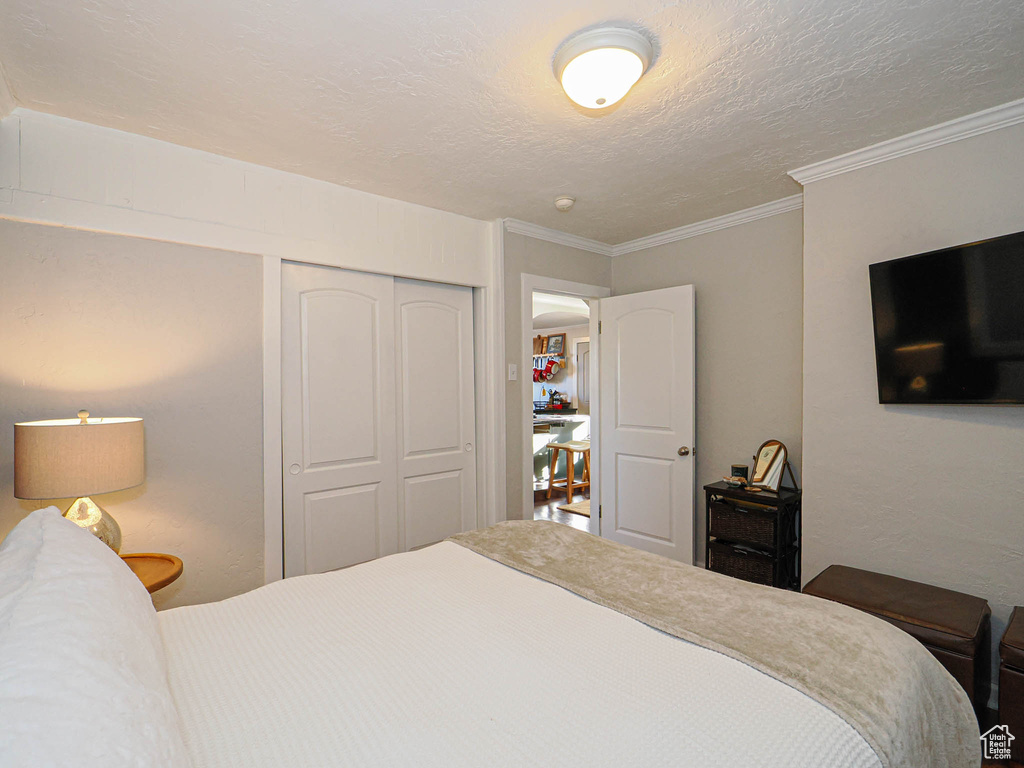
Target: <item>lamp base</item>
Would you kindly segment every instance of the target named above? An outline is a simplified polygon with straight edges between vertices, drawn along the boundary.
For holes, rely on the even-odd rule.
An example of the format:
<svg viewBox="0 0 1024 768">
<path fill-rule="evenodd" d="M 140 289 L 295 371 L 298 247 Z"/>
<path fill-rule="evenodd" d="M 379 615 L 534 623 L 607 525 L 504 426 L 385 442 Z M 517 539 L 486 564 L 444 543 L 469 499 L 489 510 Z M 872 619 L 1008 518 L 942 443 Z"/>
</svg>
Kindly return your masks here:
<svg viewBox="0 0 1024 768">
<path fill-rule="evenodd" d="M 119 553 L 121 547 L 122 537 L 120 527 L 113 517 L 88 497 L 81 497 L 74 502 L 63 515 L 79 526 L 88 530 L 112 549 L 115 553 Z"/>
</svg>

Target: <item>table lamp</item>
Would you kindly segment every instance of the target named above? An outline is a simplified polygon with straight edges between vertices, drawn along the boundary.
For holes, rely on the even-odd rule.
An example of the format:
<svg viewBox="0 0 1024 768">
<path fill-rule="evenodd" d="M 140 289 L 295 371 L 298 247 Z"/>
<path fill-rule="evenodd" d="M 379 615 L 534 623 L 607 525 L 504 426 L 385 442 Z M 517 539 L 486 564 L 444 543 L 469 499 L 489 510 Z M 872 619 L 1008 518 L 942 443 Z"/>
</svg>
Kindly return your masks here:
<svg viewBox="0 0 1024 768">
<path fill-rule="evenodd" d="M 121 531 L 116 521 L 89 497 L 137 486 L 144 481 L 144 434 L 142 418 L 90 418 L 87 410 L 78 412 L 78 419 L 61 419 L 18 423 L 14 425 L 14 496 L 20 499 L 50 499 L 78 497 L 63 515 L 90 531 L 118 553 L 121 545 Z"/>
</svg>

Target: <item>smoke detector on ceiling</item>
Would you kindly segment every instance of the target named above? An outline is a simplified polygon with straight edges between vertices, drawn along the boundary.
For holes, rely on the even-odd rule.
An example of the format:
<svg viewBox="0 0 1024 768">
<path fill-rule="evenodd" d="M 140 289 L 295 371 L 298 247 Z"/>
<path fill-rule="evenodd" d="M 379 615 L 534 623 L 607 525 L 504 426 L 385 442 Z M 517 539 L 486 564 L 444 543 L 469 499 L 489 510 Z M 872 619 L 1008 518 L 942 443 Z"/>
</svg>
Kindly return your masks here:
<svg viewBox="0 0 1024 768">
<path fill-rule="evenodd" d="M 562 195 L 555 198 L 554 204 L 557 210 L 564 213 L 571 210 L 575 203 L 575 198 L 568 195 Z"/>
</svg>

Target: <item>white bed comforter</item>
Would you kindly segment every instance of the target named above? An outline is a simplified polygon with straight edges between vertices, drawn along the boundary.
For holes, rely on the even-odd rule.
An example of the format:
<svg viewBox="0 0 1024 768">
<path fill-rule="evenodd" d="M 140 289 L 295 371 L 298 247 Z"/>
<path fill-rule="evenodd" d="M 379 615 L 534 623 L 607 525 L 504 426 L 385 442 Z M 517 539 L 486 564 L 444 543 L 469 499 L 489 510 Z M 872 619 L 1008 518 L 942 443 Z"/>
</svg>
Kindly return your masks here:
<svg viewBox="0 0 1024 768">
<path fill-rule="evenodd" d="M 286 580 L 219 603 L 168 610 L 159 614 L 168 661 L 170 683 L 195 768 L 362 766 L 588 766 L 661 766 L 795 768 L 879 768 L 878 757 L 849 724 L 805 695 L 733 659 L 670 636 L 553 585 L 497 563 L 448 541 L 413 553 L 392 556 L 339 572 Z"/>
</svg>

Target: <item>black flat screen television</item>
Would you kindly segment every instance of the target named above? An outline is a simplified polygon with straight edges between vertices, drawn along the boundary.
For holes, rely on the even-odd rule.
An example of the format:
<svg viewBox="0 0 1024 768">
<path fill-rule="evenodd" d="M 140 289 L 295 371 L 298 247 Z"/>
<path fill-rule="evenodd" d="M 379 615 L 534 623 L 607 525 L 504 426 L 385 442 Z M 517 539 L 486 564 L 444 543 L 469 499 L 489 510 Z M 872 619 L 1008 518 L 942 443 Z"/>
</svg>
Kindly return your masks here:
<svg viewBox="0 0 1024 768">
<path fill-rule="evenodd" d="M 879 399 L 882 404 L 959 404 L 1024 405 L 1024 231 L 993 239 L 869 265 Z"/>
</svg>

